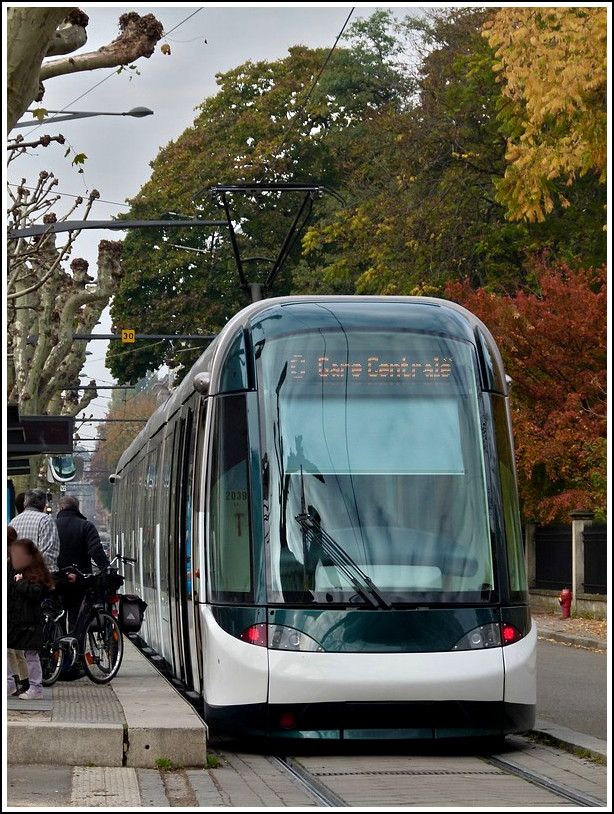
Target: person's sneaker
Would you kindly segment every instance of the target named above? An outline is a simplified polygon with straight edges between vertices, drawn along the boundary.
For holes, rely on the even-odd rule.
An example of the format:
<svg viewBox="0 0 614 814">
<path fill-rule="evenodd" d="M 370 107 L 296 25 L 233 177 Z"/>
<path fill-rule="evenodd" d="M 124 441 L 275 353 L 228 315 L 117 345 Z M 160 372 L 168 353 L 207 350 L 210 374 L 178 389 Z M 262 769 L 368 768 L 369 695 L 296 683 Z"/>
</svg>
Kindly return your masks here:
<svg viewBox="0 0 614 814">
<path fill-rule="evenodd" d="M 18 697 L 22 700 L 43 700 L 43 694 L 42 690 L 36 690 L 32 688 L 22 693 Z"/>
<path fill-rule="evenodd" d="M 30 689 L 30 684 L 29 679 L 20 680 L 18 677 L 15 683 L 15 687 L 11 692 L 9 689 L 7 693 L 9 697 L 15 697 L 19 696 L 25 692 Z"/>
</svg>

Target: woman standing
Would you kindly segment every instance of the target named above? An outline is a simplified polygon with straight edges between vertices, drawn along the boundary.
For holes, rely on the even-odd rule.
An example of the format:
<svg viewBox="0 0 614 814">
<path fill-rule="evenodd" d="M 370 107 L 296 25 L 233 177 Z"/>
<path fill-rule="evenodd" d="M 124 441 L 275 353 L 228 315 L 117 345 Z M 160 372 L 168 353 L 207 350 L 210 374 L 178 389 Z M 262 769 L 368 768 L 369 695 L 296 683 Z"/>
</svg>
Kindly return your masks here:
<svg viewBox="0 0 614 814">
<path fill-rule="evenodd" d="M 17 697 L 24 700 L 39 700 L 43 698 L 42 675 L 39 652 L 43 644 L 43 623 L 41 603 L 54 583 L 41 553 L 31 540 L 23 538 L 13 541 L 10 547 L 10 560 L 7 571 L 7 646 L 12 649 L 25 651 L 30 687 Z"/>
</svg>

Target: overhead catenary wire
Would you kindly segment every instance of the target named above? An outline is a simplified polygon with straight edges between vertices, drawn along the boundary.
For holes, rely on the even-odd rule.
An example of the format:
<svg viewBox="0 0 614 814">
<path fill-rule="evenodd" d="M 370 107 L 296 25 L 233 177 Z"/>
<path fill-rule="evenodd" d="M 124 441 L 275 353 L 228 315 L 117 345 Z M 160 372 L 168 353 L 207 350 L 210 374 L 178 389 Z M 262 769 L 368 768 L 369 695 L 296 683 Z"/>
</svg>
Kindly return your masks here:
<svg viewBox="0 0 614 814">
<path fill-rule="evenodd" d="M 198 13 L 203 10 L 203 7 L 199 7 L 199 8 L 167 32 L 167 31 L 163 32 L 165 37 L 174 31 Z"/>
<path fill-rule="evenodd" d="M 343 34 L 356 7 L 352 7 L 337 37 L 324 62 L 310 88 L 305 99 L 302 103 L 292 119 L 289 127 L 275 153 L 279 153 L 287 141 L 294 128 L 294 127 L 305 108 L 323 73 L 335 50 L 340 39 Z"/>
</svg>

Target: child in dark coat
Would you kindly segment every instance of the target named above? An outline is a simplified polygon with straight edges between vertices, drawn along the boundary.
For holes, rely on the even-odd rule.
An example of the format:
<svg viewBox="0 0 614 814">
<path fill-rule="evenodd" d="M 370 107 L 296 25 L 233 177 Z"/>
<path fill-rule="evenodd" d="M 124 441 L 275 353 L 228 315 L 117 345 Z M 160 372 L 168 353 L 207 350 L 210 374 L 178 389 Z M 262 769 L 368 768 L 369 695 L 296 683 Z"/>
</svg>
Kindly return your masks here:
<svg viewBox="0 0 614 814">
<path fill-rule="evenodd" d="M 23 650 L 7 649 L 7 694 L 10 696 L 17 696 L 29 689 L 29 679 L 27 665 L 24 652 Z M 10 563 L 10 547 L 13 542 L 18 539 L 18 534 L 10 524 L 7 528 L 7 542 L 8 546 L 7 551 L 8 562 Z"/>
<path fill-rule="evenodd" d="M 23 700 L 38 700 L 43 697 L 42 674 L 39 652 L 43 644 L 43 622 L 41 604 L 54 582 L 41 553 L 31 540 L 23 538 L 12 542 L 10 548 L 10 559 L 7 570 L 7 648 L 24 651 L 28 668 L 30 688 L 18 697 Z"/>
</svg>

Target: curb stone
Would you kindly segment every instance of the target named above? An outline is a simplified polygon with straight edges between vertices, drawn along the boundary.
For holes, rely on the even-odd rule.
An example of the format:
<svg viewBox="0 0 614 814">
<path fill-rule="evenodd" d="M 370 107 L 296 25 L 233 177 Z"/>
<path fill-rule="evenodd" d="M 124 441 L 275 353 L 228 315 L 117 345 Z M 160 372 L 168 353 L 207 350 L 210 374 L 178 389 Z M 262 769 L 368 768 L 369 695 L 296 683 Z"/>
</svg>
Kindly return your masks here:
<svg viewBox="0 0 614 814">
<path fill-rule="evenodd" d="M 581 751 L 585 752 L 593 758 L 603 762 L 607 762 L 607 741 L 602 740 L 538 718 L 534 728 L 526 733 L 547 740 L 550 745 L 556 746 L 570 752 Z"/>
<path fill-rule="evenodd" d="M 538 629 L 538 638 L 542 639 L 555 641 L 561 643 L 574 645 L 588 649 L 607 651 L 607 642 L 605 641 L 590 637 L 582 637 L 572 634 L 561 633 L 556 631 L 542 630 Z"/>
</svg>

